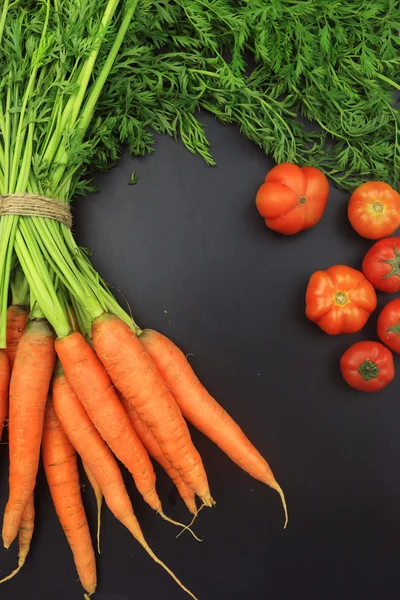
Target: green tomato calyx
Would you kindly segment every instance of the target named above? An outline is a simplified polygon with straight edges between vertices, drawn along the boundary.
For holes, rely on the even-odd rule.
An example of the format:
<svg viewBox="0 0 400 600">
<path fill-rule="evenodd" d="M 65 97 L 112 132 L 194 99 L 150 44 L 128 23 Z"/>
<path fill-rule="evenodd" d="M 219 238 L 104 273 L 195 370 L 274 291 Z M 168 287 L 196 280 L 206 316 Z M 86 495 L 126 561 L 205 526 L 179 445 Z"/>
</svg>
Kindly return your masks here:
<svg viewBox="0 0 400 600">
<path fill-rule="evenodd" d="M 400 276 L 400 254 L 395 243 L 393 246 L 394 258 L 392 259 L 380 260 L 376 262 L 384 262 L 390 265 L 391 269 L 387 274 L 380 278 L 382 279 L 386 279 L 392 276 Z"/>
<path fill-rule="evenodd" d="M 400 318 L 396 324 L 386 330 L 388 334 L 389 333 L 391 332 L 399 335 L 400 335 Z"/>
<path fill-rule="evenodd" d="M 373 362 L 368 359 L 366 359 L 366 360 L 362 362 L 358 370 L 358 371 L 364 380 L 365 381 L 369 381 L 376 378 L 379 374 L 380 370 L 375 362 Z"/>
</svg>

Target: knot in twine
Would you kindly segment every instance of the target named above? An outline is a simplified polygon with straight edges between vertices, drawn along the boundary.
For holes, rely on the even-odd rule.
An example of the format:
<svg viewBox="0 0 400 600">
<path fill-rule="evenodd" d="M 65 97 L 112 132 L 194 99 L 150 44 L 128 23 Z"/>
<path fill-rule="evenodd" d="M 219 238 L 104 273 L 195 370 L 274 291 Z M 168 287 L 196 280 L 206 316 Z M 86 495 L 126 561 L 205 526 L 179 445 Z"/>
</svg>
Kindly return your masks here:
<svg viewBox="0 0 400 600">
<path fill-rule="evenodd" d="M 58 200 L 35 194 L 20 193 L 10 194 L 0 195 L 0 216 L 5 215 L 33 216 L 52 219 L 62 223 L 70 229 L 72 225 L 72 218 L 69 205 Z"/>
</svg>

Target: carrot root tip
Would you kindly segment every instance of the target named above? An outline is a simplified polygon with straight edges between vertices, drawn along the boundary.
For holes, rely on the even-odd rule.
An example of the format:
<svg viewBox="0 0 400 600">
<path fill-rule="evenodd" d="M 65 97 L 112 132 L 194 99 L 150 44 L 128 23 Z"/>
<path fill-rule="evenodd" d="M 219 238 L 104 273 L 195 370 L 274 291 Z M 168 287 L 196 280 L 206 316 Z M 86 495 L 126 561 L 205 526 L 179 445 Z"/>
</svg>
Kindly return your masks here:
<svg viewBox="0 0 400 600">
<path fill-rule="evenodd" d="M 198 600 L 196 596 L 188 589 L 182 583 L 166 564 L 161 561 L 154 553 L 144 539 L 138 539 L 139 542 L 146 551 L 154 561 L 162 567 L 172 578 L 179 586 L 182 590 L 186 592 L 189 596 L 193 598 L 193 600 Z"/>
<path fill-rule="evenodd" d="M 286 501 L 284 493 L 282 489 L 275 479 L 274 478 L 273 482 L 269 482 L 268 485 L 278 493 L 281 499 L 282 504 L 285 516 L 284 529 L 286 529 L 288 522 L 288 513 Z"/>
<path fill-rule="evenodd" d="M 208 507 L 212 507 L 216 505 L 216 503 L 215 501 L 209 493 L 207 496 L 203 497 L 201 497 L 202 504 Z"/>
</svg>

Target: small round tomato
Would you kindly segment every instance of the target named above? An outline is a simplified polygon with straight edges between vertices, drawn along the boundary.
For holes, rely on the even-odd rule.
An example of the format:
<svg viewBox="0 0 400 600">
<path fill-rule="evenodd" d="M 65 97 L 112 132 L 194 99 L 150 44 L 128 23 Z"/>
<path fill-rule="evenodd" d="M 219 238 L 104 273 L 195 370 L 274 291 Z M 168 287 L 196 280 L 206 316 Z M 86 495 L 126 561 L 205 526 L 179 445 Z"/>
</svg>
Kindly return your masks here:
<svg viewBox="0 0 400 600">
<path fill-rule="evenodd" d="M 306 293 L 306 316 L 312 321 L 317 323 L 322 330 L 331 335 L 335 335 L 343 333 L 353 333 L 359 331 L 366 323 L 370 315 L 376 308 L 377 300 L 375 291 L 371 283 L 367 281 L 361 272 L 350 267 L 342 265 L 335 265 L 324 271 L 317 271 L 310 278 Z"/>
<path fill-rule="evenodd" d="M 349 348 L 345 352 L 342 356 L 340 363 L 341 372 L 345 380 L 350 386 L 359 391 L 370 392 L 379 391 L 388 385 L 393 379 L 395 374 L 393 356 L 389 349 L 377 342 L 373 341 L 362 341 L 354 344 Z"/>
<path fill-rule="evenodd" d="M 377 290 L 392 293 L 400 291 L 400 237 L 389 237 L 378 241 L 370 248 L 363 259 L 362 268 L 364 274 Z"/>
<path fill-rule="evenodd" d="M 348 206 L 348 217 L 351 224 L 358 234 L 369 239 L 379 239 L 391 235 L 396 231 L 400 224 L 400 195 L 387 183 L 374 181 L 365 183 L 358 187 L 351 196 Z"/>
<path fill-rule="evenodd" d="M 329 184 L 327 179 L 321 171 L 313 167 L 305 167 L 301 168 L 291 163 L 282 163 L 269 171 L 264 182 L 259 189 L 256 198 L 256 205 L 260 215 L 264 217 L 267 227 L 282 234 L 291 235 L 313 226 L 321 219 L 325 209 L 329 193 Z"/>
<path fill-rule="evenodd" d="M 393 351 L 400 354 L 400 298 L 396 298 L 388 303 L 382 310 L 379 315 L 377 322 L 377 329 L 378 335 L 382 342 Z"/>
</svg>

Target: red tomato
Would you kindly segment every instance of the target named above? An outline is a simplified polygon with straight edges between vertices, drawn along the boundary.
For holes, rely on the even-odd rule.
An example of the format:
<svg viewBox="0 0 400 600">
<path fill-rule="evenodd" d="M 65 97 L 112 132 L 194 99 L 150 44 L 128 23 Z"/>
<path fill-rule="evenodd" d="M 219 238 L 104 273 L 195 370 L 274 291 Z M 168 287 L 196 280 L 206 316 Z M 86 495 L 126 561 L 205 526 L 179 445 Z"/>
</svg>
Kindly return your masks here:
<svg viewBox="0 0 400 600">
<path fill-rule="evenodd" d="M 322 330 L 331 335 L 357 332 L 365 325 L 371 313 L 375 310 L 377 301 L 375 290 L 371 284 L 367 281 L 362 273 L 350 267 L 342 265 L 337 265 L 329 268 L 325 271 L 317 271 L 310 278 L 306 293 L 306 316 L 312 321 L 316 322 Z"/>
<path fill-rule="evenodd" d="M 353 192 L 348 205 L 348 217 L 353 228 L 363 237 L 370 239 L 378 239 L 391 235 L 396 231 L 400 224 L 400 196 L 389 184 L 382 182 L 368 182 L 360 186 Z"/>
<path fill-rule="evenodd" d="M 327 179 L 321 171 L 313 167 L 305 167 L 301 168 L 291 163 L 283 163 L 270 170 L 258 191 L 256 198 L 256 205 L 260 215 L 264 217 L 266 226 L 282 234 L 291 235 L 313 226 L 321 219 L 326 205 L 329 193 L 329 184 Z"/>
<path fill-rule="evenodd" d="M 393 293 L 400 291 L 400 237 L 390 237 L 377 241 L 365 255 L 362 265 L 363 273 L 376 289 L 386 292 Z"/>
<path fill-rule="evenodd" d="M 346 350 L 341 359 L 340 366 L 343 377 L 350 386 L 360 391 L 370 392 L 379 391 L 388 385 L 393 379 L 395 374 L 394 367 L 393 356 L 389 349 L 377 342 L 373 341 L 362 341 L 354 344 Z"/>
<path fill-rule="evenodd" d="M 377 323 L 377 329 L 378 335 L 382 342 L 388 346 L 393 351 L 400 354 L 400 298 L 396 298 L 388 303 L 382 310 L 379 315 Z"/>
</svg>

